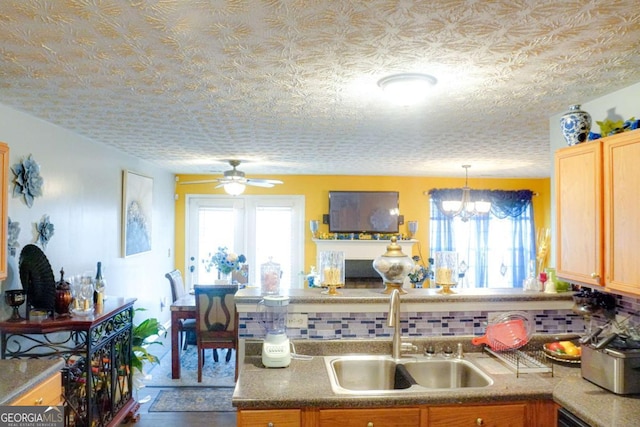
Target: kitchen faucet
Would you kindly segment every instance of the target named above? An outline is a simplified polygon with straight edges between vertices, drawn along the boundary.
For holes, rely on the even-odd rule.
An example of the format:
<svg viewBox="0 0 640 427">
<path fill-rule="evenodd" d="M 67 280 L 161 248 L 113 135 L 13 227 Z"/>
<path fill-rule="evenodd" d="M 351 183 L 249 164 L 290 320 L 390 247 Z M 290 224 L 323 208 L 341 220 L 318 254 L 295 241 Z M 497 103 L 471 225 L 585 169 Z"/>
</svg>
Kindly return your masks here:
<svg viewBox="0 0 640 427">
<path fill-rule="evenodd" d="M 390 302 L 388 314 L 387 325 L 394 328 L 392 343 L 392 357 L 395 359 L 400 359 L 401 355 L 401 340 L 400 317 L 400 294 L 398 289 L 393 289 L 390 295 Z"/>
</svg>

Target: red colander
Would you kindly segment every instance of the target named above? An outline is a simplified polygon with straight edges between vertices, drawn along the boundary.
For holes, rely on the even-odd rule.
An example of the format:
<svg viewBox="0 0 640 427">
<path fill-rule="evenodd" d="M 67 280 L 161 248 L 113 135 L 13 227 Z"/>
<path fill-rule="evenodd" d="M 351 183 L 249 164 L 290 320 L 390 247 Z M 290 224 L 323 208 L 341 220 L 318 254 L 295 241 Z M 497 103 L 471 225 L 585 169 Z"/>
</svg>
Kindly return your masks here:
<svg viewBox="0 0 640 427">
<path fill-rule="evenodd" d="M 516 313 L 509 313 L 499 317 L 487 326 L 486 332 L 484 336 L 472 338 L 472 344 L 477 345 L 486 344 L 494 350 L 499 351 L 511 350 L 519 348 L 527 344 L 530 338 L 531 334 L 530 322 L 526 314 Z"/>
</svg>

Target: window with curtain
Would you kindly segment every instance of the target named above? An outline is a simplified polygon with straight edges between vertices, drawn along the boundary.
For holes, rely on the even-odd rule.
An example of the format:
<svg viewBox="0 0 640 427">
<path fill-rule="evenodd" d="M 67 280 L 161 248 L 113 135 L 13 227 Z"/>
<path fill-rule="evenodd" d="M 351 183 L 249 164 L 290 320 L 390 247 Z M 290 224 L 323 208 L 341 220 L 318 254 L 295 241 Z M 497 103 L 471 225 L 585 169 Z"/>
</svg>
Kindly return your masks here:
<svg viewBox="0 0 640 427">
<path fill-rule="evenodd" d="M 502 190 L 471 190 L 471 201 L 482 200 L 491 201 L 491 211 L 485 215 L 474 215 L 465 222 L 458 216 L 452 217 L 445 214 L 441 202 L 448 200 L 462 200 L 462 189 L 434 189 L 429 191 L 430 199 L 430 249 L 432 256 L 438 251 L 457 251 L 460 270 L 464 270 L 464 276 L 460 277 L 458 286 L 474 288 L 515 288 L 522 287 L 523 281 L 529 273 L 530 262 L 535 262 L 535 228 L 531 200 L 533 193 L 529 190 L 506 191 Z"/>
</svg>

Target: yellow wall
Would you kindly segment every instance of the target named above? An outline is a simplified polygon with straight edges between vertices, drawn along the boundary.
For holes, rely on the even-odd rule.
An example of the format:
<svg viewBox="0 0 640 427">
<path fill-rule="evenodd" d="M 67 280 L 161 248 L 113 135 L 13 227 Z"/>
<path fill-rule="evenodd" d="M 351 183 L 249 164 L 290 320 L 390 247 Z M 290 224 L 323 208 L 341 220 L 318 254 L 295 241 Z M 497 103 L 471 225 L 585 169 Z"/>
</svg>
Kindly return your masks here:
<svg viewBox="0 0 640 427">
<path fill-rule="evenodd" d="M 320 232 L 328 232 L 327 225 L 322 224 L 322 215 L 328 213 L 328 194 L 329 190 L 390 191 L 399 191 L 400 199 L 400 214 L 404 215 L 405 223 L 400 229 L 401 233 L 408 234 L 407 221 L 417 220 L 420 224 L 416 237 L 422 244 L 422 255 L 428 257 L 428 230 L 429 212 L 428 197 L 423 193 L 433 188 L 458 188 L 464 186 L 464 178 L 405 177 L 359 176 L 279 175 L 271 176 L 255 176 L 255 178 L 281 179 L 284 183 L 269 189 L 248 186 L 245 195 L 305 195 L 305 270 L 316 263 L 316 248 L 307 225 L 310 219 L 320 220 Z M 533 201 L 535 227 L 550 227 L 550 179 L 501 179 L 475 178 L 470 180 L 469 185 L 472 189 L 497 189 L 508 190 L 529 189 L 538 194 Z M 215 189 L 215 184 L 196 184 L 182 185 L 177 182 L 175 254 L 176 268 L 185 271 L 185 194 L 224 194 L 223 188 Z M 178 175 L 178 181 L 189 181 L 216 178 L 210 175 Z M 417 244 L 413 250 L 417 255 Z"/>
</svg>

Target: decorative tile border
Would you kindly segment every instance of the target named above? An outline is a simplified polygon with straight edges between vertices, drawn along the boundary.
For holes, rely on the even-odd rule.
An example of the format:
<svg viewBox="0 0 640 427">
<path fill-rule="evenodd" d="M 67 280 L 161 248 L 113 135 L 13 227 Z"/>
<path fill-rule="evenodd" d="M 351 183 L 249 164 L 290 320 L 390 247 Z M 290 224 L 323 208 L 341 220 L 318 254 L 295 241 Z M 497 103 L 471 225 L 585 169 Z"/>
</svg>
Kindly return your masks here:
<svg viewBox="0 0 640 427">
<path fill-rule="evenodd" d="M 290 338 L 303 339 L 370 339 L 391 337 L 393 330 L 387 326 L 387 313 L 334 313 L 308 312 L 308 329 L 287 329 Z M 427 337 L 432 336 L 484 335 L 489 311 L 453 311 L 451 312 L 401 312 L 401 325 L 403 336 Z M 535 333 L 551 334 L 572 333 L 582 334 L 585 329 L 584 319 L 570 310 L 534 310 L 529 312 L 535 323 Z M 258 313 L 239 313 L 239 338 L 263 338 L 265 333 Z M 618 314 L 632 316 L 634 322 L 640 321 L 640 300 L 619 296 L 617 306 Z"/>
</svg>

